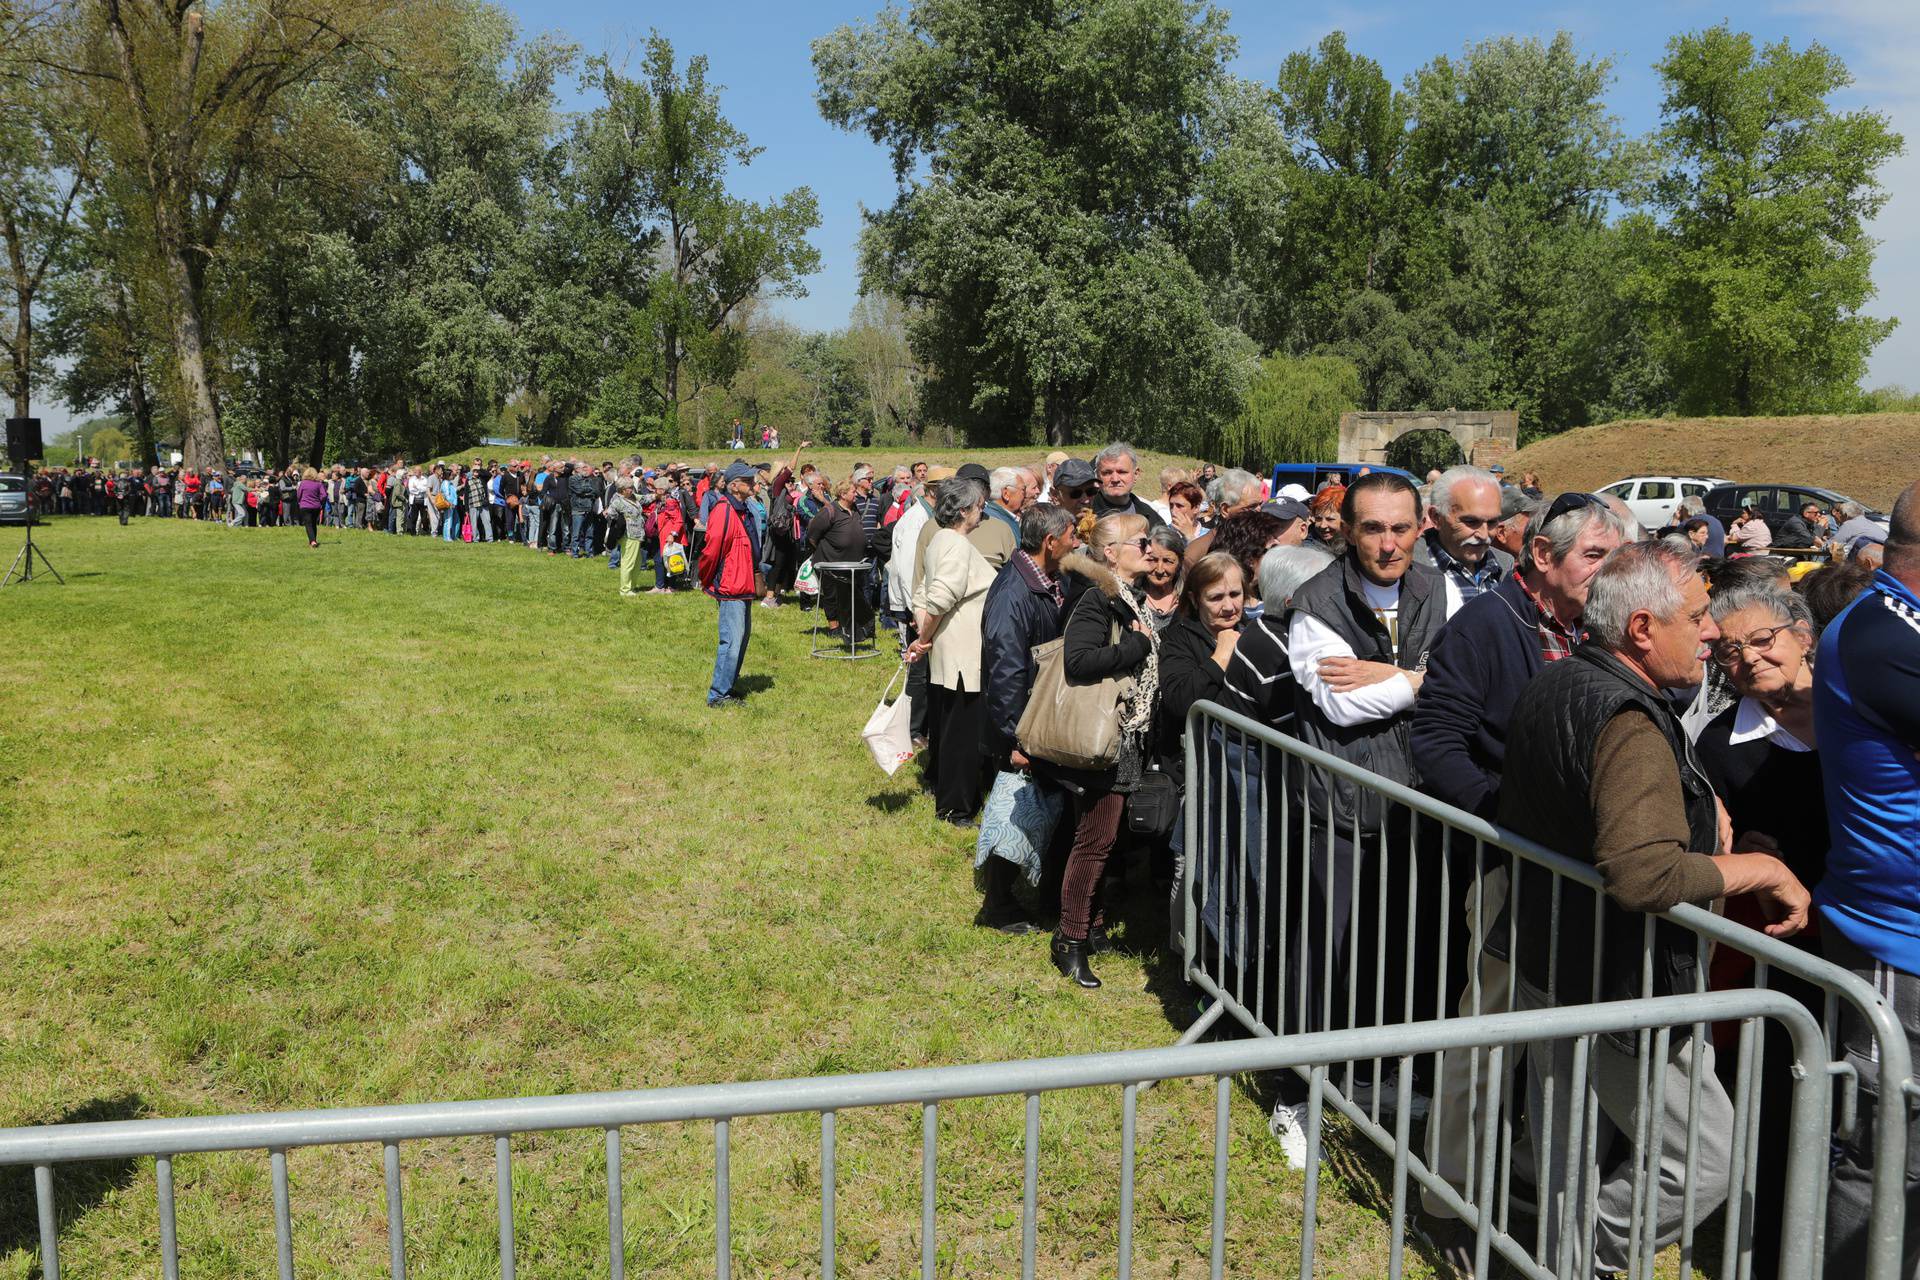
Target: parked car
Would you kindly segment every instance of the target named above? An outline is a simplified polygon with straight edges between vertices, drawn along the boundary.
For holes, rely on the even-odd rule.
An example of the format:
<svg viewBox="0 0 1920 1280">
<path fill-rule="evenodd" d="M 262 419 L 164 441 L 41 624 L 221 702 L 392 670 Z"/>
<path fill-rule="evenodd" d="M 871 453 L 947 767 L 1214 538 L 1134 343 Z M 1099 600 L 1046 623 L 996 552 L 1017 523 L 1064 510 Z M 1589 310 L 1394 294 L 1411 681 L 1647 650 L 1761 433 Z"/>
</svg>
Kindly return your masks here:
<svg viewBox="0 0 1920 1280">
<path fill-rule="evenodd" d="M 0 474 L 0 524 L 28 524 L 30 512 L 27 481 L 24 476 L 16 474 Z"/>
<path fill-rule="evenodd" d="M 1743 507 L 1751 506 L 1766 522 L 1775 533 L 1789 516 L 1797 514 L 1806 503 L 1811 501 L 1830 513 L 1835 504 L 1850 500 L 1844 495 L 1828 489 L 1798 483 L 1728 483 L 1711 490 L 1704 499 L 1705 510 L 1728 526 Z M 1884 526 L 1889 518 L 1878 510 L 1868 509 L 1865 517 Z"/>
<path fill-rule="evenodd" d="M 1700 476 L 1642 476 L 1628 478 L 1607 486 L 1599 491 L 1603 495 L 1621 498 L 1644 528 L 1656 531 L 1670 525 L 1675 508 L 1683 500 L 1696 510 L 1707 493 L 1716 487 L 1728 484 L 1724 479 Z"/>
</svg>

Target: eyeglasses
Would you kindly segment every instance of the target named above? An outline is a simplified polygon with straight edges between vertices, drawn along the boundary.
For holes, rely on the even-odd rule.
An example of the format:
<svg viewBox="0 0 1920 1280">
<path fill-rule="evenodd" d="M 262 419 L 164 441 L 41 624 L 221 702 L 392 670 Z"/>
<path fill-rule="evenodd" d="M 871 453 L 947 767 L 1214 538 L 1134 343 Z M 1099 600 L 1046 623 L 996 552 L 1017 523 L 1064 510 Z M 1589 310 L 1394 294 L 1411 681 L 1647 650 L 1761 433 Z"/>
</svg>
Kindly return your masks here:
<svg viewBox="0 0 1920 1280">
<path fill-rule="evenodd" d="M 1587 492 L 1569 491 L 1558 495 L 1549 506 L 1543 525 L 1550 523 L 1561 516 L 1586 507 L 1599 507 L 1605 505 L 1604 500 L 1595 494 Z"/>
<path fill-rule="evenodd" d="M 1132 546 L 1143 552 L 1147 551 L 1151 545 L 1150 537 L 1143 536 L 1135 539 L 1126 540 L 1114 545 L 1122 546 Z"/>
<path fill-rule="evenodd" d="M 1756 657 L 1768 651 L 1780 632 L 1793 630 L 1795 624 L 1788 623 L 1754 632 L 1744 638 L 1726 637 L 1713 643 L 1712 652 L 1716 662 L 1723 666 L 1729 666 L 1745 658 L 1749 651 Z"/>
<path fill-rule="evenodd" d="M 1093 483 L 1069 488 L 1062 488 L 1060 491 L 1063 496 L 1078 498 L 1090 497 L 1096 488 Z"/>
</svg>

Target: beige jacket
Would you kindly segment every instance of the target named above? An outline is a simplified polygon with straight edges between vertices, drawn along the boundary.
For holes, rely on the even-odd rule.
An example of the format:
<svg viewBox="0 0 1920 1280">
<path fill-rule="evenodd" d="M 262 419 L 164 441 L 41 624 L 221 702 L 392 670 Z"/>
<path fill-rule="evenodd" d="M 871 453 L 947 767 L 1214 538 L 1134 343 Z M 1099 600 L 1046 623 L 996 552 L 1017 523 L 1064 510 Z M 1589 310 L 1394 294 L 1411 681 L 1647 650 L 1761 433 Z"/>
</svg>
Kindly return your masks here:
<svg viewBox="0 0 1920 1280">
<path fill-rule="evenodd" d="M 920 584 L 912 600 L 915 609 L 938 617 L 929 658 L 929 681 L 944 688 L 978 693 L 982 687 L 982 634 L 986 596 L 996 574 L 965 535 L 942 527 L 929 539 L 922 561 Z"/>
</svg>

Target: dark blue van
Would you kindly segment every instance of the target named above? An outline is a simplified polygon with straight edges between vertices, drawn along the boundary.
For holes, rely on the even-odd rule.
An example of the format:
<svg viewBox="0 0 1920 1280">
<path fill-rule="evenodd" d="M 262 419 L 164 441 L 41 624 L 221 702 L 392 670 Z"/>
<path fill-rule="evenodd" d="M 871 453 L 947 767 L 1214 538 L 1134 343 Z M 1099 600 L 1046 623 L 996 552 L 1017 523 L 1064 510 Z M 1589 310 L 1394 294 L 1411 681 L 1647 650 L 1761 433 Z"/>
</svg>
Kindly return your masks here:
<svg viewBox="0 0 1920 1280">
<path fill-rule="evenodd" d="M 1417 486 L 1421 481 L 1402 469 L 1380 464 L 1323 462 L 1325 463 L 1281 463 L 1274 467 L 1271 479 L 1271 492 L 1276 493 L 1286 484 L 1299 484 L 1310 494 L 1317 493 L 1324 483 L 1330 481 L 1343 485 L 1350 483 L 1361 471 L 1386 472 L 1401 475 Z"/>
</svg>

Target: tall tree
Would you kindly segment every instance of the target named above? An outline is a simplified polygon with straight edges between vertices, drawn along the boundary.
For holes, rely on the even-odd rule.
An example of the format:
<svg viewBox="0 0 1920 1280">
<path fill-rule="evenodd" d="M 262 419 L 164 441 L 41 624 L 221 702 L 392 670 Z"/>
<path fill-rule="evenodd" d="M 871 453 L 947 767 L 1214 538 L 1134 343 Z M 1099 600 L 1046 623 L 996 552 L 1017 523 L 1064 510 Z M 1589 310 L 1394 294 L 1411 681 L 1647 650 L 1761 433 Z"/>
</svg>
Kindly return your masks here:
<svg viewBox="0 0 1920 1280">
<path fill-rule="evenodd" d="M 632 236 L 657 244 L 656 261 L 637 320 L 642 339 L 636 374 L 654 395 L 661 419 L 676 431 L 680 411 L 709 384 L 725 386 L 738 370 L 746 348 L 740 310 L 756 298 L 804 296 L 804 278 L 819 268 L 819 254 L 806 238 L 819 224 L 817 199 L 806 186 L 761 204 L 730 195 L 726 183 L 731 168 L 748 164 L 761 152 L 720 112 L 719 87 L 708 83 L 706 57 L 694 55 L 681 70 L 670 43 L 655 32 L 647 42 L 638 78 L 627 78 L 604 59 L 592 64 L 606 103 L 594 116 L 589 155 L 599 170 L 605 213 Z"/>
<path fill-rule="evenodd" d="M 1864 227 L 1886 201 L 1878 170 L 1904 146 L 1883 115 L 1867 111 L 1837 112 L 1829 99 L 1853 82 L 1841 60 L 1816 43 L 1796 52 L 1784 41 L 1757 50 L 1751 37 L 1723 25 L 1673 38 L 1658 68 L 1664 84 L 1661 171 L 1643 197 L 1647 209 L 1628 228 L 1644 259 L 1631 288 L 1654 316 L 1654 344 L 1670 373 L 1678 405 L 1685 412 L 1778 413 L 1850 407 L 1872 349 L 1893 325 L 1862 313 L 1872 296 L 1873 242 Z"/>
<path fill-rule="evenodd" d="M 48 60 L 70 58 L 78 24 L 42 15 L 9 42 L 6 73 L 0 76 L 0 237 L 4 242 L 7 295 L 0 302 L 0 344 L 7 358 L 0 376 L 18 418 L 31 415 L 35 379 L 45 363 L 35 337 L 36 314 L 49 271 L 61 263 L 71 241 L 81 194 L 96 176 L 98 140 L 81 95 L 68 79 L 48 70 Z"/>
<path fill-rule="evenodd" d="M 203 0 L 102 0 L 98 8 L 105 46 L 83 74 L 116 81 L 122 109 L 108 114 L 124 128 L 108 136 L 118 145 L 118 159 L 142 178 L 154 253 L 165 281 L 177 385 L 182 405 L 186 466 L 201 468 L 222 464 L 225 451 L 211 360 L 206 293 L 209 269 L 243 183 L 257 167 L 274 113 L 292 92 L 335 73 L 350 56 L 378 42 L 401 0 L 268 0 L 210 8 Z"/>
<path fill-rule="evenodd" d="M 1191 433 L 1212 416 L 1235 409 L 1250 363 L 1244 338 L 1212 314 L 1212 291 L 1189 257 L 1192 206 L 1210 155 L 1233 45 L 1223 12 L 1193 0 L 1096 0 L 1072 7 L 1049 0 L 925 0 L 904 14 L 895 8 L 819 39 L 812 48 L 824 118 L 869 136 L 891 153 L 898 191 L 891 208 L 868 215 L 862 246 L 863 283 L 911 305 L 913 350 L 929 370 L 928 400 L 980 439 L 1026 440 L 1037 409 L 1049 439 L 1064 446 L 1090 427 L 1165 441 Z"/>
</svg>

